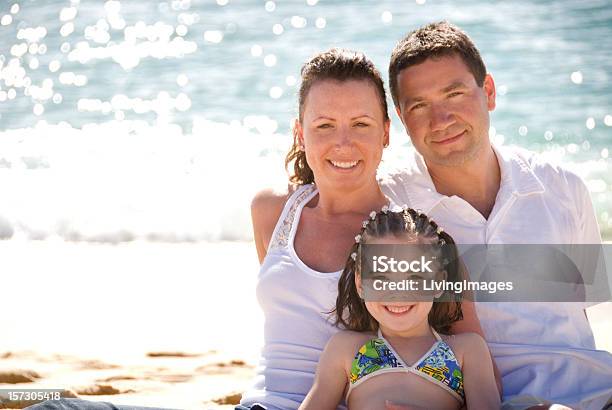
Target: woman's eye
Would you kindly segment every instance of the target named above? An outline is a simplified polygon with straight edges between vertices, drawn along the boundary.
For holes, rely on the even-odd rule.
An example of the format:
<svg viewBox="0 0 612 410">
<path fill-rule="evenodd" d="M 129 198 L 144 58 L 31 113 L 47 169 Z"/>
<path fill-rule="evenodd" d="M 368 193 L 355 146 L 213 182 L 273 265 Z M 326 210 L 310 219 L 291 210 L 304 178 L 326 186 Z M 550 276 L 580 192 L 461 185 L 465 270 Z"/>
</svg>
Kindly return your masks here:
<svg viewBox="0 0 612 410">
<path fill-rule="evenodd" d="M 324 124 L 321 124 L 316 127 L 319 129 L 326 129 L 331 127 L 331 124 L 327 124 L 328 123 Z"/>
<path fill-rule="evenodd" d="M 415 105 L 410 108 L 410 111 L 414 111 L 422 108 L 426 105 L 422 103 L 420 103 Z"/>
</svg>

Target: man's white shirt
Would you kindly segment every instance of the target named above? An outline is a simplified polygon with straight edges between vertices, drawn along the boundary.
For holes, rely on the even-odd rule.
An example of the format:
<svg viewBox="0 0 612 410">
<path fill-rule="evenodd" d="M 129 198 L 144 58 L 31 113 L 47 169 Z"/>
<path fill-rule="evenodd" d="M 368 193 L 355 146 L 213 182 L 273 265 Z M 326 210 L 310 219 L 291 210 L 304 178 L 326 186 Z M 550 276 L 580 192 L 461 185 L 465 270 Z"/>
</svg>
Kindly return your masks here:
<svg viewBox="0 0 612 410">
<path fill-rule="evenodd" d="M 416 152 L 402 164 L 402 168 L 379 178 L 384 193 L 396 204 L 405 204 L 426 214 L 461 244 L 601 244 L 601 237 L 587 187 L 578 176 L 525 150 L 513 147 L 493 146 L 501 170 L 501 183 L 492 212 L 487 219 L 461 197 L 443 195 L 437 192 L 422 157 Z M 520 395 L 532 395 L 583 408 L 599 408 L 612 393 L 612 355 L 595 350 L 593 336 L 584 309 L 585 303 L 505 302 L 476 303 L 476 309 L 488 343 L 503 377 L 505 399 Z"/>
</svg>

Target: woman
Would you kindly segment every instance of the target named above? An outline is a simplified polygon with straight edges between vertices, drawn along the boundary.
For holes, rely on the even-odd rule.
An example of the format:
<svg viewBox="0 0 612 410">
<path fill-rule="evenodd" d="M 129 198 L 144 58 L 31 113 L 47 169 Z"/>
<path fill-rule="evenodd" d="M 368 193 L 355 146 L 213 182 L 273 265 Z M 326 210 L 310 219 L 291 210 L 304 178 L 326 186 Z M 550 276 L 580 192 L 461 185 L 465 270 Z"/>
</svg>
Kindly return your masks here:
<svg viewBox="0 0 612 410">
<path fill-rule="evenodd" d="M 329 314 L 335 303 L 338 279 L 362 222 L 372 210 L 379 210 L 390 203 L 377 184 L 376 173 L 384 148 L 388 145 L 390 122 L 387 112 L 386 96 L 381 75 L 370 60 L 361 53 L 344 50 L 333 49 L 316 56 L 302 67 L 302 84 L 299 91 L 299 116 L 294 125 L 294 144 L 287 157 L 286 164 L 293 162 L 294 173 L 289 180 L 293 183 L 285 193 L 260 192 L 252 202 L 252 214 L 255 240 L 261 267 L 256 294 L 265 316 L 264 342 L 261 364 L 253 388 L 244 394 L 239 409 L 282 408 L 297 408 L 311 387 L 319 357 L 327 341 L 338 329 L 333 326 Z M 466 303 L 463 320 L 453 326 L 453 333 L 472 331 L 482 334 L 471 303 Z"/>
</svg>

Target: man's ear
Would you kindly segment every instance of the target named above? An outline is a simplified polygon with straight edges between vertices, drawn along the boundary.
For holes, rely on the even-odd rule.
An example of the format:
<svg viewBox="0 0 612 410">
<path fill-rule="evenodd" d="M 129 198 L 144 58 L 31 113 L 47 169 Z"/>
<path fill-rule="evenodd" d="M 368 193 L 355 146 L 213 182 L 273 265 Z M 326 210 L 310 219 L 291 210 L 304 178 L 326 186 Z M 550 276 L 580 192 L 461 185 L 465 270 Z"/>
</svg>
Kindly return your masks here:
<svg viewBox="0 0 612 410">
<path fill-rule="evenodd" d="M 402 115 L 401 110 L 399 106 L 395 106 L 396 113 L 403 125 L 405 126 Z"/>
<path fill-rule="evenodd" d="M 493 111 L 496 106 L 496 93 L 495 84 L 493 78 L 490 74 L 486 74 L 483 84 L 483 88 L 487 99 L 487 106 L 489 111 Z"/>
</svg>

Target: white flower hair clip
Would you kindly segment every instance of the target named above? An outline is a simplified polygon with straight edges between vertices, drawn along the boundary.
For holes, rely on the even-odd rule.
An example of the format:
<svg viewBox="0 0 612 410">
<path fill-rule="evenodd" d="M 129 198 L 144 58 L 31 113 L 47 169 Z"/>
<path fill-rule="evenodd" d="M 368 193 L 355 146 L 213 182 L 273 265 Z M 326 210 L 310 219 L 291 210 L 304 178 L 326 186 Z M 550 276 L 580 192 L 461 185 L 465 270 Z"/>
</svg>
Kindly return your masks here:
<svg viewBox="0 0 612 410">
<path fill-rule="evenodd" d="M 436 231 L 436 232 L 438 235 L 442 233 L 443 232 L 444 232 L 443 228 L 439 227 L 438 227 Z"/>
<path fill-rule="evenodd" d="M 366 228 L 369 222 L 370 221 L 366 220 L 362 222 L 362 227 L 365 228 Z"/>
<path fill-rule="evenodd" d="M 372 211 L 369 215 L 372 220 L 374 220 L 376 217 L 376 213 L 377 215 L 376 211 Z"/>
<path fill-rule="evenodd" d="M 355 241 L 356 243 L 360 243 L 362 237 L 360 236 L 362 235 L 356 235 L 355 237 Z"/>
<path fill-rule="evenodd" d="M 353 252 L 350 256 L 353 261 L 356 261 L 357 255 L 357 253 Z"/>
<path fill-rule="evenodd" d="M 388 205 L 384 205 L 381 210 L 382 212 L 386 214 L 387 213 L 389 209 Z"/>
</svg>

